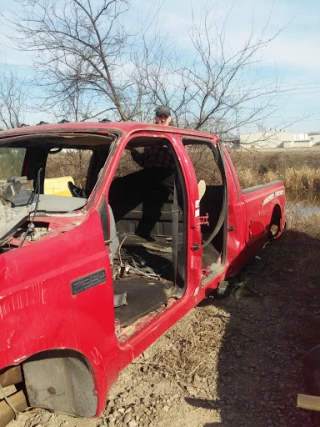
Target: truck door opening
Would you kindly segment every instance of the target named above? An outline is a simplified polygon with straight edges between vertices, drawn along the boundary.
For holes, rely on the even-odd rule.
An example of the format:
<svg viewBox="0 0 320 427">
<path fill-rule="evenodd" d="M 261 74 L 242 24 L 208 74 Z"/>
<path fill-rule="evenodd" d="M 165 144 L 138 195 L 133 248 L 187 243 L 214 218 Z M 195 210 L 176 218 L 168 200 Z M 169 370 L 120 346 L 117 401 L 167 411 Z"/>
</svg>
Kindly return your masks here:
<svg viewBox="0 0 320 427">
<path fill-rule="evenodd" d="M 184 181 L 178 160 L 169 140 L 162 138 L 139 137 L 131 140 L 121 159 L 109 191 L 109 204 L 113 213 L 116 231 L 119 241 L 119 246 L 113 261 L 113 282 L 115 298 L 115 317 L 121 332 L 122 339 L 131 335 L 171 305 L 184 294 L 186 286 L 186 269 L 187 251 L 186 247 L 187 231 L 187 199 Z M 171 169 L 154 166 L 150 163 L 144 167 L 138 166 L 130 152 L 145 153 L 151 146 L 153 151 L 166 150 L 172 158 Z"/>
<path fill-rule="evenodd" d="M 194 167 L 198 183 L 204 181 L 206 185 L 202 188 L 203 194 L 200 201 L 200 216 L 204 218 L 207 217 L 201 227 L 203 253 L 202 260 L 202 267 L 206 274 L 204 280 L 210 278 L 218 273 L 223 269 L 226 253 L 226 236 L 227 202 L 226 182 L 223 164 L 219 150 L 209 141 L 200 140 L 189 138 L 183 138 L 182 140 Z"/>
</svg>

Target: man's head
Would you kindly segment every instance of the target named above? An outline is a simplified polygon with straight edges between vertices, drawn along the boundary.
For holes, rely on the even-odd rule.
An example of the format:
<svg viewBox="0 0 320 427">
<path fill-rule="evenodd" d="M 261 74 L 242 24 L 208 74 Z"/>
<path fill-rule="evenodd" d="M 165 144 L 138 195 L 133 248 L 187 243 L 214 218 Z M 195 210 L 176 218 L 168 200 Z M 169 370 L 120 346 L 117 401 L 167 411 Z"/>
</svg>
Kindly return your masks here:
<svg viewBox="0 0 320 427">
<path fill-rule="evenodd" d="M 155 113 L 155 123 L 157 124 L 164 125 L 168 125 L 171 123 L 172 119 L 170 115 L 170 109 L 166 106 L 160 106 L 156 108 Z"/>
</svg>

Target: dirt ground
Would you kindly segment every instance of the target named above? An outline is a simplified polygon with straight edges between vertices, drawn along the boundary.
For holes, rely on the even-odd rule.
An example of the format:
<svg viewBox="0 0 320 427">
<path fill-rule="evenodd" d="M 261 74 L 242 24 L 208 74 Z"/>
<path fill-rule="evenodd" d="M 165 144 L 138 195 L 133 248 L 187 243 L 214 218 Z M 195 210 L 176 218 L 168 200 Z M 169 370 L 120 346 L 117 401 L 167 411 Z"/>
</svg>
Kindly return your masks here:
<svg viewBox="0 0 320 427">
<path fill-rule="evenodd" d="M 304 390 L 302 378 L 302 358 L 308 350 L 320 342 L 319 324 L 320 312 L 320 241 L 304 233 L 289 229 L 282 238 L 267 245 L 253 264 L 247 267 L 235 283 L 232 294 L 224 299 L 207 298 L 154 344 L 151 348 L 122 372 L 118 381 L 112 390 L 104 412 L 99 419 L 75 419 L 34 410 L 19 415 L 18 420 L 10 422 L 9 427 L 93 427 L 99 426 L 158 427 L 279 427 L 283 426 L 306 427 L 313 426 L 310 412 L 296 408 L 296 395 Z"/>
</svg>

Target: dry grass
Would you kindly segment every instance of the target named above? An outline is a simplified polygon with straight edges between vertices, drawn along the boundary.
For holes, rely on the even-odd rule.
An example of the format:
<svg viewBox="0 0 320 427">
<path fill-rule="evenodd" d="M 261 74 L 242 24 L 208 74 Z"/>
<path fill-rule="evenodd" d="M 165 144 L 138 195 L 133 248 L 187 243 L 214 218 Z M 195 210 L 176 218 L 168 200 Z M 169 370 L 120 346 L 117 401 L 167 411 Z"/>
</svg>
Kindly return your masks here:
<svg viewBox="0 0 320 427">
<path fill-rule="evenodd" d="M 242 187 L 244 188 L 260 184 L 268 183 L 269 182 L 280 179 L 284 181 L 286 188 L 292 191 L 320 191 L 320 169 L 312 169 L 306 166 L 298 167 L 295 168 L 291 167 L 287 168 L 282 171 L 275 171 L 269 170 L 266 172 L 260 172 L 255 170 L 251 170 L 240 166 L 237 172 Z"/>
<path fill-rule="evenodd" d="M 171 345 L 154 355 L 152 364 L 165 377 L 169 376 L 173 379 L 190 393 L 192 394 L 192 385 L 198 386 L 196 387 L 202 390 L 202 380 L 209 377 L 213 378 L 217 378 L 218 372 L 219 352 L 223 344 L 223 338 L 230 315 L 222 310 L 218 310 L 211 305 L 191 312 L 180 322 L 167 332 L 166 337 Z M 206 386 L 203 394 L 208 395 L 209 391 Z M 204 346 L 206 350 L 206 357 L 204 357 Z"/>
<path fill-rule="evenodd" d="M 239 177 L 240 183 L 243 188 L 259 184 L 263 184 L 274 180 L 281 179 L 284 181 L 287 189 L 293 191 L 320 191 L 320 170 L 319 165 L 320 155 L 320 151 L 314 151 L 310 152 L 301 150 L 302 151 L 273 153 L 265 152 L 231 151 L 231 156 Z"/>
</svg>

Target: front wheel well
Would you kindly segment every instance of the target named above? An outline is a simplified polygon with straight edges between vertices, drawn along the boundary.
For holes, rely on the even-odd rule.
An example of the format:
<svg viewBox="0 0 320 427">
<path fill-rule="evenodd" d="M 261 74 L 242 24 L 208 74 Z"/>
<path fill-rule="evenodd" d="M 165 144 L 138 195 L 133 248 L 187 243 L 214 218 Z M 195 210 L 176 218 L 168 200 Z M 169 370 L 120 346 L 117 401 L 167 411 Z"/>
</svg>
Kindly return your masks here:
<svg viewBox="0 0 320 427">
<path fill-rule="evenodd" d="M 72 350 L 50 350 L 35 355 L 23 362 L 22 367 L 26 390 L 30 406 L 44 408 L 49 410 L 74 416 L 89 417 L 96 415 L 97 409 L 97 397 L 95 394 L 95 389 L 93 376 L 87 360 L 82 354 Z"/>
</svg>

